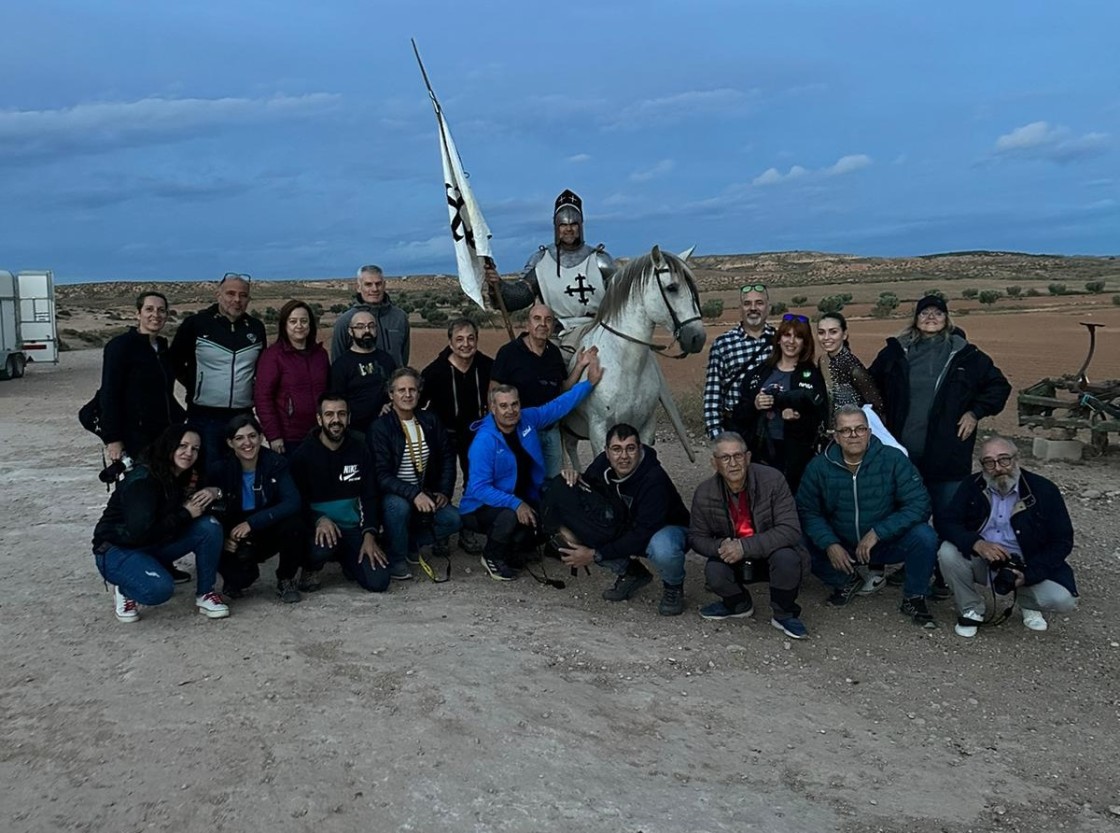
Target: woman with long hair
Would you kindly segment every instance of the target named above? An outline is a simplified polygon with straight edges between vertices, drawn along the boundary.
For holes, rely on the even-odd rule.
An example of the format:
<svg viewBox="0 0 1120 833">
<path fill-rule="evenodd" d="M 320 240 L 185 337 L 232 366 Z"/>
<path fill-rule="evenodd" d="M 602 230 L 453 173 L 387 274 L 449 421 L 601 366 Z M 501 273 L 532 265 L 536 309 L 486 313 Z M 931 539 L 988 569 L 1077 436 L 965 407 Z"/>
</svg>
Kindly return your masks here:
<svg viewBox="0 0 1120 833">
<path fill-rule="evenodd" d="M 866 367 L 851 351 L 848 341 L 848 326 L 845 317 L 839 312 L 821 314 L 817 322 L 817 336 L 823 351 L 818 363 L 829 397 L 830 408 L 833 413 L 844 405 L 854 405 L 861 408 L 869 403 L 877 413 L 882 414 L 883 402 L 878 389 Z"/>
<path fill-rule="evenodd" d="M 222 540 L 222 525 L 206 511 L 222 493 L 216 488 L 201 488 L 201 438 L 199 432 L 188 425 L 174 425 L 166 429 L 149 447 L 144 462 L 128 472 L 113 493 L 93 533 L 93 551 L 97 568 L 107 583 L 114 585 L 115 613 L 119 621 L 129 623 L 139 620 L 137 605 L 155 606 L 170 600 L 175 586 L 170 570 L 174 561 L 193 551 L 197 570 L 196 608 L 209 619 L 229 616 L 229 609 L 214 589 Z"/>
<path fill-rule="evenodd" d="M 278 338 L 262 354 L 257 366 L 254 394 L 256 412 L 270 448 L 288 458 L 316 425 L 317 398 L 328 389 L 329 360 L 326 350 L 317 340 L 317 325 L 314 313 L 307 303 L 299 300 L 290 300 L 280 309 Z"/>
<path fill-rule="evenodd" d="M 770 357 L 743 379 L 739 403 L 733 413 L 733 427 L 746 439 L 754 461 L 771 465 L 784 473 L 791 490 L 796 493 L 803 470 L 818 449 L 821 426 L 827 413 L 828 399 L 823 378 L 814 361 L 815 348 L 808 318 L 802 315 L 787 313 L 777 328 Z"/>
<path fill-rule="evenodd" d="M 252 415 L 242 414 L 234 417 L 226 427 L 226 441 L 232 453 L 210 468 L 208 483 L 218 487 L 225 497 L 221 518 L 224 531 L 224 542 L 218 569 L 223 579 L 223 594 L 230 598 L 239 598 L 260 575 L 259 565 L 278 552 L 279 560 L 276 572 L 278 597 L 285 603 L 295 603 L 301 600 L 295 576 L 302 565 L 306 542 L 300 518 L 301 501 L 285 457 L 263 446 L 262 426 Z"/>
</svg>

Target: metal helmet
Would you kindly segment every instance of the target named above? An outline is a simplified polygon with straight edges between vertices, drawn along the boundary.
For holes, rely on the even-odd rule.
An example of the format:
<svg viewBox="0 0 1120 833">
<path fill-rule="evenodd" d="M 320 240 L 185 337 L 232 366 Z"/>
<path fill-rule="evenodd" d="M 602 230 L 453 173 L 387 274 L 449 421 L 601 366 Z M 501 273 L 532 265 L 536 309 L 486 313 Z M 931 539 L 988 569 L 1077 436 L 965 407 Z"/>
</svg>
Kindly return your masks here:
<svg viewBox="0 0 1120 833">
<path fill-rule="evenodd" d="M 579 196 L 572 191 L 566 189 L 556 199 L 554 211 L 554 233 L 555 242 L 559 245 L 558 227 L 562 224 L 577 224 L 579 231 L 576 246 L 583 245 L 583 224 L 582 201 Z"/>
</svg>

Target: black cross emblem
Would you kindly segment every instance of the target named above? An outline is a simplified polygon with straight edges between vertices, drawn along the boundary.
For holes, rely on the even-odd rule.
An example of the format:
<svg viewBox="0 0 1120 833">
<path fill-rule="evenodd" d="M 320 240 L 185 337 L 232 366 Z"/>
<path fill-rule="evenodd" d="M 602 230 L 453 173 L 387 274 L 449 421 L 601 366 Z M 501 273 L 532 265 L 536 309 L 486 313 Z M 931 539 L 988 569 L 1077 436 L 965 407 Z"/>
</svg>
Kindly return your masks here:
<svg viewBox="0 0 1120 833">
<path fill-rule="evenodd" d="M 445 183 L 445 187 L 448 203 L 456 212 L 455 216 L 451 223 L 451 229 L 454 241 L 465 239 L 472 252 L 477 248 L 473 231 L 468 225 L 463 211 L 465 203 L 458 188 L 449 183 Z"/>
<path fill-rule="evenodd" d="M 579 303 L 585 306 L 590 303 L 587 296 L 595 293 L 596 289 L 588 283 L 586 277 L 581 274 L 577 274 L 575 287 L 569 286 L 563 291 L 570 296 L 579 295 Z"/>
</svg>

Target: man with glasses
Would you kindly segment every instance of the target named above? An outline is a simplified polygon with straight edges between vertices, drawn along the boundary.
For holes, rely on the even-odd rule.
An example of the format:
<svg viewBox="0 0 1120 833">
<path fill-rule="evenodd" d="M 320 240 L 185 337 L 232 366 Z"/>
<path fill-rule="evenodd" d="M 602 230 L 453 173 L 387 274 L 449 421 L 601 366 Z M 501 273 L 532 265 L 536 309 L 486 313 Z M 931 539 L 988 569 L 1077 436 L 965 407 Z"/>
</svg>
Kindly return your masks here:
<svg viewBox="0 0 1120 833">
<path fill-rule="evenodd" d="M 250 275 L 230 272 L 224 275 L 218 286 L 216 303 L 184 319 L 170 345 L 170 356 L 175 375 L 186 391 L 188 421 L 198 428 L 206 461 L 214 461 L 226 454 L 225 428 L 235 415 L 252 413 L 256 365 L 266 345 L 266 330 L 261 321 L 247 314 L 250 298 Z"/>
<path fill-rule="evenodd" d="M 744 439 L 736 432 L 721 432 L 712 442 L 712 465 L 716 475 L 698 485 L 692 500 L 689 540 L 693 550 L 708 559 L 705 569 L 706 584 L 721 599 L 700 609 L 701 617 L 711 620 L 750 617 L 754 610 L 748 583 L 768 580 L 770 588 L 771 624 L 793 639 L 806 638 L 807 630 L 800 618 L 801 609 L 796 600 L 802 583 L 809 570 L 809 555 L 805 547 L 794 499 L 781 472 L 766 466 L 753 465 Z"/>
<path fill-rule="evenodd" d="M 330 376 L 330 390 L 346 399 L 350 413 L 349 423 L 352 430 L 365 434 L 375 419 L 387 409 L 389 401 L 387 384 L 390 377 L 397 367 L 392 357 L 377 346 L 377 324 L 373 311 L 358 308 L 348 320 L 351 343 L 348 349 L 332 361 Z"/>
<path fill-rule="evenodd" d="M 866 414 L 856 405 L 844 405 L 834 415 L 834 442 L 807 465 L 795 499 L 812 560 L 812 571 L 833 591 L 827 602 L 835 606 L 846 606 L 864 583 L 864 575 L 868 569 L 901 562 L 905 563 L 905 580 L 900 612 L 924 627 L 936 627 L 926 601 L 936 558 L 937 535 L 929 524 L 930 499 L 917 470 L 902 452 L 885 445 L 870 434 Z"/>
<path fill-rule="evenodd" d="M 1072 570 L 1066 561 L 1073 547 L 1073 527 L 1059 488 L 1042 476 L 1020 469 L 1016 445 L 1003 438 L 994 437 L 983 444 L 979 453 L 982 471 L 964 480 L 943 515 L 936 519 L 937 529 L 944 541 L 937 554 L 942 571 L 952 591 L 959 618 L 955 632 L 965 638 L 975 637 L 979 626 L 994 618 L 986 610 L 985 595 L 978 588 L 998 585 L 1001 570 L 1014 589 L 1025 628 L 1044 632 L 1048 626 L 1042 611 L 1069 612 L 1076 608 L 1078 595 Z"/>
<path fill-rule="evenodd" d="M 770 307 L 766 285 L 758 283 L 745 285 L 740 288 L 741 320 L 739 325 L 715 339 L 710 350 L 703 395 L 703 419 L 708 436 L 712 438 L 731 427 L 732 411 L 739 402 L 743 379 L 769 356 L 774 345 L 775 330 L 767 323 Z"/>
<path fill-rule="evenodd" d="M 614 573 L 615 583 L 601 594 L 605 600 L 616 602 L 629 599 L 652 580 L 652 573 L 640 562 L 640 557 L 648 558 L 662 579 L 663 591 L 658 611 L 661 616 L 681 615 L 685 606 L 683 590 L 689 514 L 678 491 L 660 462 L 654 449 L 642 443 L 637 428 L 621 422 L 607 432 L 605 450 L 595 458 L 580 478 L 575 470 L 565 469 L 562 474 L 569 488 L 581 479 L 586 483 L 598 483 L 615 492 L 628 509 L 628 521 L 626 531 L 614 540 L 592 547 L 577 544 L 561 549 L 563 563 L 576 569 L 594 562 Z"/>
<path fill-rule="evenodd" d="M 340 314 L 334 324 L 331 346 L 331 359 L 335 360 L 342 356 L 350 346 L 353 338 L 350 326 L 353 315 L 361 308 L 373 314 L 377 326 L 374 332 L 378 347 L 392 357 L 396 367 L 408 366 L 410 354 L 410 326 L 407 313 L 392 303 L 386 290 L 385 278 L 379 266 L 371 264 L 360 267 L 357 274 L 357 291 L 350 309 Z"/>
</svg>

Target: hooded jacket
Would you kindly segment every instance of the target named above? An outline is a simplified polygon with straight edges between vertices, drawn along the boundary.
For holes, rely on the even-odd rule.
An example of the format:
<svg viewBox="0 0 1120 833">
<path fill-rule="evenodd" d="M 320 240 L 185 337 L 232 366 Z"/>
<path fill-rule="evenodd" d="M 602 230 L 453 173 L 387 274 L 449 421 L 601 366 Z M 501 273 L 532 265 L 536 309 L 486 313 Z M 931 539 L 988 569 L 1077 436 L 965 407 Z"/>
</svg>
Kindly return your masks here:
<svg viewBox="0 0 1120 833">
<path fill-rule="evenodd" d="M 321 428 L 316 428 L 293 455 L 291 466 L 293 479 L 303 499 L 305 523 L 311 529 L 321 517 L 327 517 L 343 529 L 359 529 L 363 532 L 376 533 L 380 526 L 378 492 L 371 455 L 363 435 L 349 430 L 345 434 L 341 446 L 336 450 L 328 448 L 320 439 Z"/>
<path fill-rule="evenodd" d="M 264 350 L 257 367 L 254 396 L 257 415 L 266 437 L 270 440 L 282 440 L 293 443 L 302 441 L 316 425 L 318 397 L 327 390 L 330 368 L 327 352 L 318 341 L 299 351 L 285 340 L 281 339 Z"/>
<path fill-rule="evenodd" d="M 445 428 L 459 436 L 469 434 L 471 424 L 481 418 L 487 412 L 487 399 L 493 359 L 479 352 L 475 353 L 471 366 L 465 373 L 458 370 L 449 360 L 452 351 L 449 345 L 422 371 L 423 388 L 419 406 L 436 415 Z"/>
<path fill-rule="evenodd" d="M 336 360 L 348 350 L 352 342 L 349 330 L 349 321 L 358 310 L 370 311 L 376 319 L 378 330 L 376 346 L 390 355 L 398 367 L 408 366 L 410 351 L 410 327 L 408 314 L 392 303 L 387 291 L 381 304 L 371 304 L 364 301 L 360 294 L 355 294 L 351 307 L 339 315 L 334 324 L 331 345 L 331 359 Z"/>
</svg>

